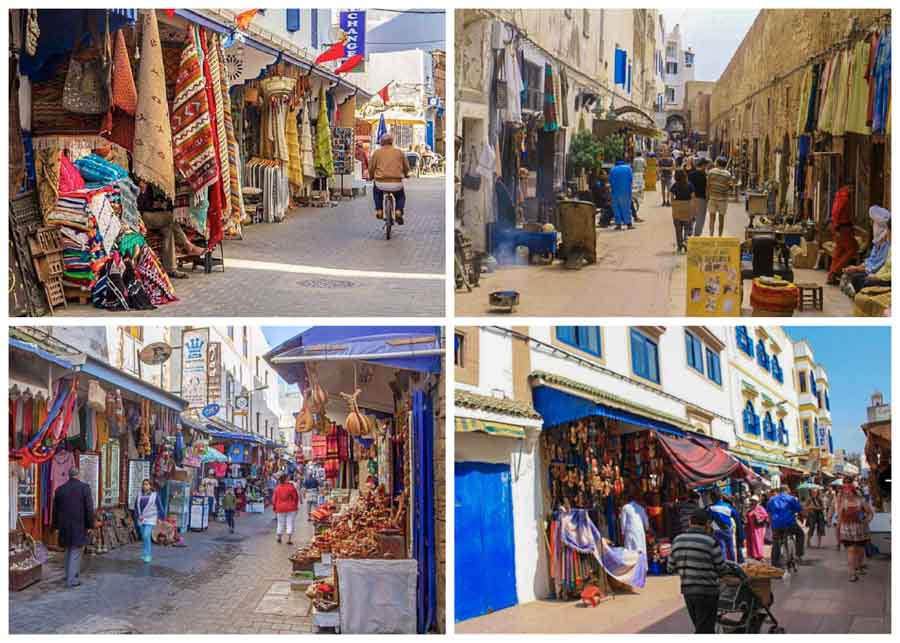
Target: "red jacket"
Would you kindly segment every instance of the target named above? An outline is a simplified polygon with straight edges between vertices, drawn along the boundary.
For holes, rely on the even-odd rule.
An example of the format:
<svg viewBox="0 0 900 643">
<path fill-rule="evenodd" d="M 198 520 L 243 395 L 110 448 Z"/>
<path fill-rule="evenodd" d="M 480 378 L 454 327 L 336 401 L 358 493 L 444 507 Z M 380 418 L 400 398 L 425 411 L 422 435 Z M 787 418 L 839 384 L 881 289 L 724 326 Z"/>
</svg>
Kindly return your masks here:
<svg viewBox="0 0 900 643">
<path fill-rule="evenodd" d="M 289 482 L 279 484 L 275 489 L 273 496 L 273 505 L 275 513 L 288 513 L 297 511 L 299 503 L 299 496 L 295 486 Z"/>
</svg>

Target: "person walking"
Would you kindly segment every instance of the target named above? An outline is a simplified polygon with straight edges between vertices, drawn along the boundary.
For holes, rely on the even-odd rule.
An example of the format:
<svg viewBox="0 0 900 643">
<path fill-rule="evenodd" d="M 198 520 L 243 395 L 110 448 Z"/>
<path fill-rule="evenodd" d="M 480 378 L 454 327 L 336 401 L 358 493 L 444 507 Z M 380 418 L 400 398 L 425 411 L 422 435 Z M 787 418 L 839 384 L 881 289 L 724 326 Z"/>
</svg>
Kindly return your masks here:
<svg viewBox="0 0 900 643">
<path fill-rule="evenodd" d="M 709 533 L 709 516 L 705 509 L 697 509 L 691 517 L 688 531 L 675 537 L 667 563 L 668 574 L 677 574 L 680 578 L 681 592 L 696 633 L 700 634 L 715 633 L 715 628 L 719 595 L 719 577 L 725 565 L 722 551 L 717 541 Z"/>
<path fill-rule="evenodd" d="M 135 520 L 138 525 L 143 545 L 142 560 L 146 563 L 152 562 L 152 533 L 154 528 L 165 513 L 160 499 L 149 479 L 142 480 L 141 491 L 135 501 L 134 509 Z"/>
<path fill-rule="evenodd" d="M 56 490 L 53 499 L 53 526 L 58 532 L 58 542 L 65 550 L 65 572 L 67 586 L 71 588 L 80 586 L 80 564 L 83 548 L 88 542 L 88 531 L 93 527 L 94 517 L 94 504 L 90 486 L 79 480 L 80 473 L 77 467 L 69 470 L 69 480 Z"/>
<path fill-rule="evenodd" d="M 687 173 L 678 169 L 675 173 L 675 181 L 671 188 L 672 202 L 672 215 L 676 236 L 677 252 L 687 251 L 687 241 L 691 234 L 691 204 L 694 194 L 694 189 L 687 178 Z"/>
<path fill-rule="evenodd" d="M 627 226 L 629 230 L 634 228 L 632 221 L 632 191 L 633 173 L 630 167 L 621 158 L 616 161 L 616 165 L 609 171 L 609 181 L 611 189 L 612 205 L 616 226 L 616 230 L 621 230 L 623 226 Z"/>
<path fill-rule="evenodd" d="M 677 502 L 676 511 L 678 518 L 678 523 L 679 533 L 686 533 L 690 527 L 690 519 L 697 510 L 701 509 L 700 502 L 700 494 L 694 490 L 690 490 L 684 497 Z"/>
<path fill-rule="evenodd" d="M 237 504 L 237 499 L 232 488 L 227 488 L 222 498 L 221 503 L 222 508 L 225 514 L 226 522 L 231 533 L 235 533 L 235 512 Z"/>
<path fill-rule="evenodd" d="M 286 474 L 282 474 L 279 478 L 279 483 L 273 494 L 273 508 L 277 517 L 276 538 L 278 543 L 282 543 L 282 535 L 286 533 L 287 537 L 287 544 L 292 544 L 292 538 L 299 501 L 299 497 L 296 487 L 289 481 Z"/>
<path fill-rule="evenodd" d="M 824 496 L 824 508 L 826 523 L 829 528 L 835 529 L 836 550 L 840 551 L 840 538 L 838 534 L 836 504 L 836 493 L 833 486 L 829 485 Z"/>
<path fill-rule="evenodd" d="M 752 559 L 759 561 L 764 560 L 764 554 L 765 536 L 766 528 L 769 523 L 769 516 L 764 507 L 760 503 L 760 498 L 756 495 L 752 495 L 750 499 L 750 507 L 747 513 L 745 530 L 746 538 L 747 556 Z"/>
<path fill-rule="evenodd" d="M 726 168 L 728 160 L 724 157 L 719 157 L 716 162 L 716 166 L 708 171 L 706 178 L 706 192 L 708 196 L 709 235 L 714 237 L 717 219 L 718 221 L 718 236 L 723 236 L 724 222 L 728 207 L 728 202 L 733 186 L 734 178 Z"/>
<path fill-rule="evenodd" d="M 804 504 L 804 508 L 808 527 L 806 547 L 812 548 L 813 535 L 817 535 L 817 548 L 821 548 L 822 540 L 825 530 L 826 525 L 825 518 L 825 505 L 819 489 L 813 488 L 810 492 L 810 496 Z"/>
<path fill-rule="evenodd" d="M 200 486 L 203 494 L 207 499 L 209 516 L 212 518 L 215 508 L 216 491 L 218 486 L 218 481 L 212 468 L 207 471 L 207 476 L 201 480 Z"/>
<path fill-rule="evenodd" d="M 307 509 L 307 521 L 311 521 L 312 519 L 310 515 L 312 510 L 314 509 L 318 502 L 318 497 L 319 483 L 312 470 L 311 469 L 308 473 L 303 485 L 305 490 Z"/>
<path fill-rule="evenodd" d="M 645 188 L 645 175 L 647 164 L 640 150 L 637 150 L 632 161 L 632 169 L 633 175 L 632 192 L 633 196 L 639 204 L 643 202 L 643 195 Z M 632 206 L 633 221 L 640 224 L 645 220 L 638 216 L 633 203 Z"/>
<path fill-rule="evenodd" d="M 873 510 L 867 501 L 863 497 L 853 479 L 848 477 L 844 479 L 843 485 L 836 501 L 836 510 L 839 516 L 838 534 L 840 542 L 847 550 L 848 569 L 850 582 L 857 582 L 860 574 L 866 574 L 865 548 L 869 541 L 868 524 L 874 516 Z"/>
<path fill-rule="evenodd" d="M 727 560 L 736 561 L 735 542 L 735 535 L 737 522 L 740 518 L 733 506 L 722 497 L 718 489 L 714 488 L 712 492 L 713 503 L 708 508 L 712 533 Z"/>
<path fill-rule="evenodd" d="M 803 554 L 804 535 L 797 524 L 797 516 L 802 513 L 803 508 L 797 498 L 790 494 L 790 488 L 786 485 L 782 485 L 779 493 L 771 498 L 766 505 L 766 509 L 770 517 L 773 533 L 773 542 L 771 554 L 772 565 L 782 567 L 781 553 L 787 539 L 793 537 L 796 542 L 796 552 L 797 558 L 802 558 Z M 798 530 L 800 534 L 798 539 L 797 535 Z"/>
<path fill-rule="evenodd" d="M 658 161 L 657 166 L 657 173 L 661 188 L 662 201 L 661 206 L 667 208 L 670 204 L 669 191 L 672 183 L 675 167 L 675 163 L 668 148 L 664 148 Z"/>
<path fill-rule="evenodd" d="M 707 207 L 705 159 L 700 158 L 692 169 L 688 173 L 688 180 L 694 189 L 694 195 L 691 202 L 692 230 L 691 232 L 693 236 L 702 236 L 705 224 Z"/>
</svg>

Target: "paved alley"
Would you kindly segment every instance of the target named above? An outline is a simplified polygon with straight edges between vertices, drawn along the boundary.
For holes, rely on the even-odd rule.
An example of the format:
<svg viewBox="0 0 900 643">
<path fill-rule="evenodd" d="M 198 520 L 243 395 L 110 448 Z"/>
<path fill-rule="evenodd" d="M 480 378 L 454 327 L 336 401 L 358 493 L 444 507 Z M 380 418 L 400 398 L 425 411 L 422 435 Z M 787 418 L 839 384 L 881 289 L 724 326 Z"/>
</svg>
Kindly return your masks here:
<svg viewBox="0 0 900 643">
<path fill-rule="evenodd" d="M 444 315 L 445 213 L 445 177 L 432 176 L 407 180 L 408 215 L 404 226 L 394 226 L 391 240 L 386 240 L 382 223 L 375 219 L 371 193 L 341 201 L 333 208 L 307 208 L 292 210 L 282 223 L 245 226 L 243 240 L 224 241 L 225 273 L 217 268 L 208 276 L 199 269 L 189 273 L 190 279 L 173 281 L 178 301 L 150 311 L 112 313 L 87 305 L 69 304 L 67 308 L 54 310 L 54 314 L 71 316 L 146 315 L 173 317 L 214 316 L 436 316 Z"/>
<path fill-rule="evenodd" d="M 847 582 L 846 553 L 835 549 L 833 531 L 823 541 L 823 549 L 810 549 L 798 573 L 789 580 L 773 581 L 774 606 L 770 609 L 788 634 L 844 634 L 889 633 L 891 620 L 890 557 L 880 555 L 868 561 L 870 571 L 857 583 Z M 651 577 L 640 594 L 619 595 L 595 608 L 584 608 L 577 602 L 535 601 L 455 624 L 457 633 L 533 633 L 537 634 L 602 633 L 631 633 L 684 634 L 694 632 L 680 594 L 678 578 L 673 576 Z"/>
<path fill-rule="evenodd" d="M 675 235 L 670 208 L 660 207 L 661 197 L 659 193 L 646 192 L 639 216 L 646 221 L 635 225 L 635 230 L 616 231 L 613 227 L 597 230 L 598 262 L 576 271 L 566 270 L 559 261 L 549 266 L 510 266 L 482 276 L 481 285 L 471 292 L 456 291 L 456 314 L 460 316 L 477 316 L 490 314 L 488 303 L 489 293 L 498 290 L 517 290 L 520 294 L 520 303 L 515 313 L 524 316 L 684 316 L 686 255 L 676 253 Z M 831 316 L 852 316 L 853 301 L 833 286 L 824 286 L 824 314 Z M 729 203 L 725 234 L 743 239 L 747 218 L 743 203 Z M 795 281 L 825 283 L 826 271 L 796 269 Z M 750 282 L 745 280 L 743 310 L 745 316 L 750 315 Z M 814 313 L 796 311 L 795 316 L 806 316 Z"/>
<path fill-rule="evenodd" d="M 237 532 L 231 535 L 224 523 L 213 523 L 207 532 L 188 532 L 185 536 L 187 548 L 154 547 L 152 564 L 146 566 L 140 559 L 141 544 L 133 544 L 108 553 L 83 558 L 80 588 L 67 589 L 62 578 L 61 554 L 52 553 L 51 563 L 44 568 L 44 580 L 20 592 L 9 594 L 10 634 L 196 634 L 211 633 L 248 634 L 309 633 L 311 629 L 305 594 L 290 591 L 291 563 L 288 558 L 295 548 L 275 542 L 273 514 L 269 510 L 264 514 L 243 514 L 237 518 Z M 304 509 L 300 510 L 294 544 L 307 542 L 312 536 L 311 524 L 306 522 Z"/>
</svg>

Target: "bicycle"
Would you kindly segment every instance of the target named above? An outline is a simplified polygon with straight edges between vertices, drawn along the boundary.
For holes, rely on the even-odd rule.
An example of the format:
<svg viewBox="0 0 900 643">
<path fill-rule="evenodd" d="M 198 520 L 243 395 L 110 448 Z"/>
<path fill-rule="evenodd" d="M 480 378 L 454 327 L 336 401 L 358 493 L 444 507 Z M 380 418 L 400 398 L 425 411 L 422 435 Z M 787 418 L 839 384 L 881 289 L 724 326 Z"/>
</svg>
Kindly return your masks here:
<svg viewBox="0 0 900 643">
<path fill-rule="evenodd" d="M 391 239 L 391 231 L 394 221 L 394 215 L 396 203 L 393 193 L 389 192 L 385 192 L 383 198 L 383 206 L 384 224 L 386 237 L 387 241 Z"/>
</svg>

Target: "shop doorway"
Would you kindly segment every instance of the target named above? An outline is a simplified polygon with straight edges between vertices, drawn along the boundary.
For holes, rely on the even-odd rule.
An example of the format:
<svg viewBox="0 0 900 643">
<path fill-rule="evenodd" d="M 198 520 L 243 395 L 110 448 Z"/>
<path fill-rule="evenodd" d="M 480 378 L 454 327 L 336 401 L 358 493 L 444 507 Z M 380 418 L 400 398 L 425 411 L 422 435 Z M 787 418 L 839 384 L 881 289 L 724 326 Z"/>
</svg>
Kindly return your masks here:
<svg viewBox="0 0 900 643">
<path fill-rule="evenodd" d="M 509 607 L 517 604 L 510 465 L 475 462 L 456 462 L 455 470 L 455 621 L 461 621 Z"/>
</svg>

